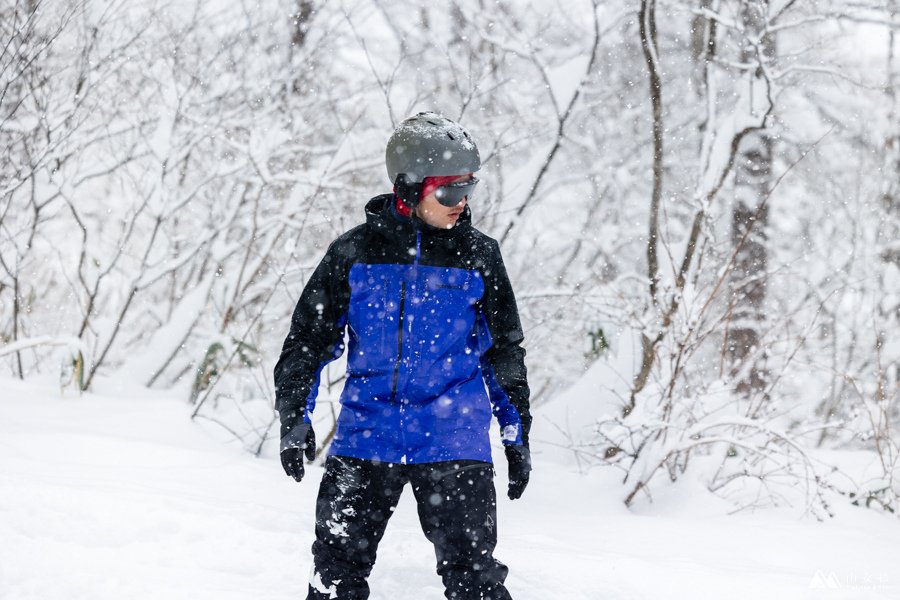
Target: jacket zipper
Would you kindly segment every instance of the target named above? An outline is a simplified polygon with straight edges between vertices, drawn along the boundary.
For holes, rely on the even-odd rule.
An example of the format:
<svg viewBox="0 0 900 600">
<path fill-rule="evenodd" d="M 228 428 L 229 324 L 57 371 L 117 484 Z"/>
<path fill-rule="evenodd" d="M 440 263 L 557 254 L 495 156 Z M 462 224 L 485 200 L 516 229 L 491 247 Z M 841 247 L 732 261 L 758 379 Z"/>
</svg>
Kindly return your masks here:
<svg viewBox="0 0 900 600">
<path fill-rule="evenodd" d="M 401 282 L 401 290 L 398 323 L 398 353 L 394 371 L 391 400 L 392 404 L 396 402 L 397 388 L 400 364 L 402 360 L 403 342 L 403 330 L 405 311 L 406 289 L 406 275 Z M 403 451 L 401 458 L 401 464 L 407 464 L 409 459 L 407 455 L 407 445 L 405 433 L 405 426 L 403 418 L 404 406 L 407 400 L 406 398 L 402 398 L 399 407 L 399 420 L 400 434 Z M 421 246 L 421 232 L 416 232 L 416 242 L 415 255 L 413 265 L 413 275 L 417 280 L 417 270 Z"/>
<path fill-rule="evenodd" d="M 405 277 L 401 283 L 398 325 L 398 337 L 397 356 L 393 376 L 391 402 L 394 403 L 396 399 L 399 370 L 402 359 L 403 329 L 405 308 L 406 282 Z"/>
<path fill-rule="evenodd" d="M 402 361 L 403 345 L 403 329 L 405 321 L 406 280 L 405 274 L 401 284 L 398 323 L 398 335 L 397 356 L 393 375 L 391 401 L 393 404 L 396 400 L 398 379 L 400 366 Z M 415 253 L 413 265 L 413 273 L 417 278 L 417 270 L 421 246 L 421 232 L 417 231 Z"/>
</svg>

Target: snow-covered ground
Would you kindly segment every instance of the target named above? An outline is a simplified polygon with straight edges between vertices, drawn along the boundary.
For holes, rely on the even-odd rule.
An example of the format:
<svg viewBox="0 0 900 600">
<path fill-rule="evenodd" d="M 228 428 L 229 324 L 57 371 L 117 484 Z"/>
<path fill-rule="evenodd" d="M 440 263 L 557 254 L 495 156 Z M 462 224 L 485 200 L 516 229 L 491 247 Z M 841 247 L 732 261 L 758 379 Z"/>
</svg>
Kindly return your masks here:
<svg viewBox="0 0 900 600">
<path fill-rule="evenodd" d="M 191 423 L 185 403 L 155 392 L 121 391 L 100 384 L 98 393 L 64 397 L 52 387 L 0 379 L 0 600 L 207 599 L 303 599 L 310 565 L 314 502 L 321 468 L 311 467 L 301 485 L 285 477 L 275 456 L 257 458 L 224 443 L 212 424 Z M 508 586 L 516 600 L 689 599 L 900 599 L 900 570 L 897 566 L 900 522 L 870 511 L 839 504 L 836 518 L 823 523 L 801 518 L 795 511 L 726 515 L 727 506 L 704 494 L 676 488 L 633 512 L 623 508 L 613 472 L 576 473 L 575 468 L 541 453 L 535 444 L 536 472 L 523 499 L 512 503 L 503 496 L 499 508 L 500 543 L 496 555 L 510 566 Z M 406 493 L 387 531 L 371 581 L 373 600 L 437 600 L 443 597 L 433 566 L 433 552 L 419 530 L 411 493 Z M 498 488 L 505 489 L 505 465 L 499 465 Z"/>
</svg>

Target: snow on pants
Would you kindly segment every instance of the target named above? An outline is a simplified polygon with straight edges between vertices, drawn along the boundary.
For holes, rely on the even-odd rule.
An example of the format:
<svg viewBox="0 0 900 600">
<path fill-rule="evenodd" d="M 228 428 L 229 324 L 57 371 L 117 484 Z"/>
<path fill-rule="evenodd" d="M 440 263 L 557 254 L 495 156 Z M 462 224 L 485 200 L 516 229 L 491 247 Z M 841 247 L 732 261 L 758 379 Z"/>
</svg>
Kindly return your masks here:
<svg viewBox="0 0 900 600">
<path fill-rule="evenodd" d="M 443 580 L 446 598 L 457 600 L 512 600 L 503 584 L 508 568 L 492 556 L 496 541 L 496 501 L 492 464 L 480 461 L 462 460 L 409 465 L 388 463 L 331 455 L 327 460 L 316 505 L 316 539 L 312 547 L 314 563 L 307 600 L 366 600 L 369 596 L 368 577 L 375 562 L 377 548 L 406 482 L 410 483 L 417 502 L 419 519 L 425 535 L 435 546 L 437 572 Z"/>
</svg>

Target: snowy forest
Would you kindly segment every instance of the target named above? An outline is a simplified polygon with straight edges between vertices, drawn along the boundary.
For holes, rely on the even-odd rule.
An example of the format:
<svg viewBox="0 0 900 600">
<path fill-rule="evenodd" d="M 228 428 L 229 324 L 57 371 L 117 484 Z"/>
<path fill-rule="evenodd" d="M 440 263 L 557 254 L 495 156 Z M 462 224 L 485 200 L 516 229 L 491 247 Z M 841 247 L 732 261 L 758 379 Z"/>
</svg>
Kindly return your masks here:
<svg viewBox="0 0 900 600">
<path fill-rule="evenodd" d="M 302 288 L 333 238 L 363 221 L 365 201 L 392 188 L 384 167 L 384 144 L 399 122 L 418 111 L 433 110 L 465 125 L 482 151 L 479 192 L 470 201 L 474 226 L 499 241 L 522 316 L 534 421 L 532 452 L 560 457 L 589 477 L 609 477 L 616 500 L 630 509 L 647 505 L 685 477 L 738 510 L 786 506 L 820 521 L 834 515 L 836 503 L 865 507 L 891 521 L 900 500 L 900 0 L 452 0 L 444 2 L 362 0 L 2 0 L 0 19 L 0 364 L 3 381 L 48 382 L 72 398 L 125 385 L 163 392 L 189 406 L 183 420 L 200 421 L 246 455 L 274 455 L 278 434 L 271 374 Z M 323 455 L 334 429 L 345 360 L 326 369 L 315 424 Z M 847 457 L 866 457 L 864 473 L 853 468 Z"/>
</svg>

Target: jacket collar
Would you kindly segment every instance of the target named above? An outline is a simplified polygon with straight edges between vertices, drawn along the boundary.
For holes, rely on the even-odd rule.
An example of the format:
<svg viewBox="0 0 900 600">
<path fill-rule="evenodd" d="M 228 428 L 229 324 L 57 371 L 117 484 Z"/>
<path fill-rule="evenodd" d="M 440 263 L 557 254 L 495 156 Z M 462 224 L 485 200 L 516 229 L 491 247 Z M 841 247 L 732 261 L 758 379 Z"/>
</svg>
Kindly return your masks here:
<svg viewBox="0 0 900 600">
<path fill-rule="evenodd" d="M 417 232 L 421 232 L 424 239 L 445 240 L 449 241 L 458 238 L 466 231 L 471 228 L 471 212 L 467 204 L 458 220 L 455 226 L 449 229 L 440 229 L 432 227 L 414 216 L 407 219 L 395 214 L 392 208 L 394 194 L 383 194 L 373 198 L 367 203 L 365 208 L 367 224 L 375 230 L 389 238 L 405 242 L 415 238 Z"/>
</svg>

